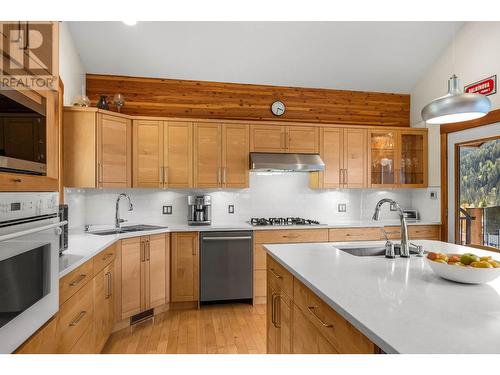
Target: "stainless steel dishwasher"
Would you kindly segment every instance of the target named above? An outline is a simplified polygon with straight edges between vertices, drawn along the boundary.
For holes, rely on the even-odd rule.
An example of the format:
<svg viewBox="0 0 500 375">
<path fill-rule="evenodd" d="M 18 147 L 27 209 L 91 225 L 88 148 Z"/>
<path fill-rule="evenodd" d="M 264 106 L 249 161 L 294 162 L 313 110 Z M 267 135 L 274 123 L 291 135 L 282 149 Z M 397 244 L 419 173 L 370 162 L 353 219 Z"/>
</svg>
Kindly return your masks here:
<svg viewBox="0 0 500 375">
<path fill-rule="evenodd" d="M 245 302 L 251 302 L 253 297 L 252 276 L 253 267 L 252 246 L 252 231 L 232 231 L 228 232 L 202 232 L 201 236 L 200 267 L 200 303 L 207 303 L 236 301 Z"/>
</svg>

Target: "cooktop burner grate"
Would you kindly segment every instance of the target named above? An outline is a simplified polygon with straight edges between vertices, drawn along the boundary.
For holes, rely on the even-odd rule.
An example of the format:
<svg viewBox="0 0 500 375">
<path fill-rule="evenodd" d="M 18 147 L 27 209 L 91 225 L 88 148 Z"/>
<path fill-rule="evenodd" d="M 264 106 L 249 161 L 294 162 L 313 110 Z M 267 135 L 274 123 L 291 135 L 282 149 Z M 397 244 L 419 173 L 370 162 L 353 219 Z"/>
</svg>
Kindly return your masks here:
<svg viewBox="0 0 500 375">
<path fill-rule="evenodd" d="M 272 218 L 251 218 L 250 223 L 254 226 L 283 226 L 304 225 L 320 225 L 320 222 L 315 220 L 298 217 L 276 217 Z"/>
</svg>

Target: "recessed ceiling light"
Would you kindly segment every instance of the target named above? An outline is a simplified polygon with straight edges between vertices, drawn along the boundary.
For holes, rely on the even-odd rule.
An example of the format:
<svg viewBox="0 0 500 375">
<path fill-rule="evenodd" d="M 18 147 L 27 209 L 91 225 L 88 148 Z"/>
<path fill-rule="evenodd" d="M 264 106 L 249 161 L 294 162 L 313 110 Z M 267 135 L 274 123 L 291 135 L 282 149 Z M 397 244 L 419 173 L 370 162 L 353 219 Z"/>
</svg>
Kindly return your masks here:
<svg viewBox="0 0 500 375">
<path fill-rule="evenodd" d="M 129 26 L 133 26 L 137 24 L 137 21 L 122 21 L 123 23 Z"/>
</svg>

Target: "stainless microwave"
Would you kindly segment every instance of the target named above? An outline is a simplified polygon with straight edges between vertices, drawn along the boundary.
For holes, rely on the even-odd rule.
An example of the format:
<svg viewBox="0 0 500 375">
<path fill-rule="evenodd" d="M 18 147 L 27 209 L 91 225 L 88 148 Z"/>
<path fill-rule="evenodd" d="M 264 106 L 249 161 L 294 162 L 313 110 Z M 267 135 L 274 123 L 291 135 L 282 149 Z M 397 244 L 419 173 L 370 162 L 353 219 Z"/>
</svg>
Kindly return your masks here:
<svg viewBox="0 0 500 375">
<path fill-rule="evenodd" d="M 41 98 L 40 102 L 34 100 L 16 91 L 10 90 L 4 90 L 0 92 L 0 171 L 15 173 L 31 174 L 38 175 L 46 175 L 46 107 L 45 98 Z"/>
</svg>

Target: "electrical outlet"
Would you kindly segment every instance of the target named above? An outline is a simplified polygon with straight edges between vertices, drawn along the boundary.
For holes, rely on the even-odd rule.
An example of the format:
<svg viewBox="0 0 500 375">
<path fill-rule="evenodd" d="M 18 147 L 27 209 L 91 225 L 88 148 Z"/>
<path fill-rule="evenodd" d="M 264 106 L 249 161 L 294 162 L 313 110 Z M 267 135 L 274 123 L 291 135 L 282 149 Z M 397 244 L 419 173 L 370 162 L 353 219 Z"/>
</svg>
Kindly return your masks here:
<svg viewBox="0 0 500 375">
<path fill-rule="evenodd" d="M 437 199 L 438 193 L 435 191 L 430 191 L 429 196 L 430 199 Z"/>
<path fill-rule="evenodd" d="M 390 211 L 397 211 L 397 207 L 396 204 L 392 203 L 390 205 Z"/>
<path fill-rule="evenodd" d="M 234 205 L 228 205 L 228 213 L 230 214 L 234 214 Z"/>
<path fill-rule="evenodd" d="M 172 206 L 163 206 L 163 211 L 162 209 L 163 214 L 170 215 L 172 214 Z"/>
<path fill-rule="evenodd" d="M 342 204 L 338 204 L 338 212 L 345 212 L 347 211 L 346 206 L 346 204 L 344 203 L 340 203 Z"/>
</svg>

